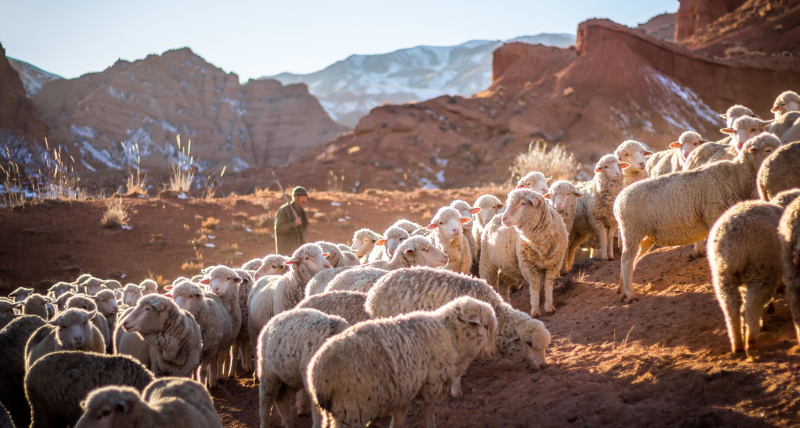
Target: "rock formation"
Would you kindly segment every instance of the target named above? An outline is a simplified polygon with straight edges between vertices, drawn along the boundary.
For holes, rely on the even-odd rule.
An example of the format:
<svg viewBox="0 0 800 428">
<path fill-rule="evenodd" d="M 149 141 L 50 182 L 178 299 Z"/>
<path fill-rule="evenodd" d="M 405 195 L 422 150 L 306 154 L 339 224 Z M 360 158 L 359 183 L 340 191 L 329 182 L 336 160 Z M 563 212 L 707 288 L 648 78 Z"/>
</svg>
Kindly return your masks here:
<svg viewBox="0 0 800 428">
<path fill-rule="evenodd" d="M 19 138 L 27 140 L 28 144 L 39 144 L 44 145 L 44 140 L 48 133 L 48 127 L 40 119 L 34 104 L 27 96 L 18 72 L 11 66 L 5 55 L 5 50 L 0 44 L 0 149 L 4 149 L 5 143 L 10 140 L 19 142 Z M 0 157 L 6 157 L 5 152 Z M 16 157 L 12 160 L 21 160 Z"/>
</svg>

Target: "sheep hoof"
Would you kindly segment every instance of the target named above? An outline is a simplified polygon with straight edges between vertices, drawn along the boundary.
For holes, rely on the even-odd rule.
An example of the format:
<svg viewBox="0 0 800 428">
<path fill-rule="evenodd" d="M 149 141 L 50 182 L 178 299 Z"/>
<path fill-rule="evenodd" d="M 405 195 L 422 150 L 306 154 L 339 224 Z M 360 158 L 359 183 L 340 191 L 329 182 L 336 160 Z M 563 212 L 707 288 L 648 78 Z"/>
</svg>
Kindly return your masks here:
<svg viewBox="0 0 800 428">
<path fill-rule="evenodd" d="M 536 318 L 537 318 L 541 317 L 541 313 L 538 309 L 536 310 L 531 311 L 531 317 Z"/>
<path fill-rule="evenodd" d="M 545 308 L 545 313 L 549 315 L 557 313 L 555 307 L 551 307 L 549 308 Z"/>
</svg>

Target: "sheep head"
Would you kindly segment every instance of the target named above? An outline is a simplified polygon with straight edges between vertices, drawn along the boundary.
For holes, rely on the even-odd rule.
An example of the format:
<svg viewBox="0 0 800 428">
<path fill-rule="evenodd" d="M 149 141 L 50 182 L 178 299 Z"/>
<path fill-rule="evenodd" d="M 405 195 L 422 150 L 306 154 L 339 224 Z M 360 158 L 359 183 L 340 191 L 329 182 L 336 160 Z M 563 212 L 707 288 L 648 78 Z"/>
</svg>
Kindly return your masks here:
<svg viewBox="0 0 800 428">
<path fill-rule="evenodd" d="M 732 127 L 733 122 L 740 117 L 744 116 L 748 116 L 758 118 L 758 116 L 754 114 L 752 110 L 746 107 L 739 105 L 734 105 L 729 108 L 726 113 L 720 115 L 720 117 L 726 120 L 726 127 L 728 128 Z"/>
<path fill-rule="evenodd" d="M 732 144 L 735 144 L 737 152 L 741 152 L 743 144 L 750 139 L 762 132 L 767 126 L 773 122 L 772 120 L 767 121 L 747 116 L 742 116 L 735 120 L 731 128 L 724 128 L 720 130 L 723 133 L 732 135 Z"/>
<path fill-rule="evenodd" d="M 623 174 L 622 170 L 630 167 L 630 164 L 625 162 L 620 162 L 616 156 L 612 154 L 606 154 L 597 163 L 594 170 L 596 174 L 601 174 L 605 176 L 607 180 L 614 181 L 618 181 L 623 178 Z"/>
<path fill-rule="evenodd" d="M 76 308 L 70 308 L 59 314 L 54 320 L 48 322 L 51 325 L 59 328 L 56 337 L 60 346 L 67 350 L 76 350 L 80 349 L 85 345 L 92 333 L 89 321 L 99 313 L 95 310 L 91 312 Z"/>
<path fill-rule="evenodd" d="M 448 262 L 448 257 L 446 253 L 435 246 L 427 237 L 421 236 L 414 236 L 403 242 L 398 247 L 393 260 L 398 257 L 405 257 L 417 260 L 420 265 L 435 268 L 445 266 Z"/>
<path fill-rule="evenodd" d="M 451 203 L 450 207 L 458 210 L 462 217 L 469 218 L 471 222 L 463 223 L 463 230 L 471 230 L 473 225 L 472 221 L 473 215 L 480 213 L 483 209 L 479 207 L 472 207 L 466 202 L 462 200 L 456 200 Z"/>
<path fill-rule="evenodd" d="M 740 152 L 738 157 L 750 160 L 751 158 L 756 170 L 760 167 L 761 163 L 776 150 L 781 147 L 781 142 L 775 135 L 768 133 L 762 133 L 745 142 Z"/>
<path fill-rule="evenodd" d="M 508 227 L 518 227 L 522 225 L 525 217 L 530 211 L 535 210 L 548 209 L 544 197 L 540 194 L 534 191 L 526 189 L 516 189 L 509 193 L 506 204 L 507 208 L 501 219 L 503 226 Z"/>
<path fill-rule="evenodd" d="M 708 141 L 702 138 L 698 133 L 691 131 L 687 131 L 682 133 L 678 141 L 670 144 L 670 148 L 676 148 L 680 150 L 682 158 L 686 160 L 693 151 L 702 144 L 708 142 Z"/>
<path fill-rule="evenodd" d="M 15 290 L 8 296 L 14 298 L 15 302 L 20 302 L 26 300 L 30 294 L 32 294 L 34 290 L 33 288 L 26 288 L 20 287 Z"/>
<path fill-rule="evenodd" d="M 232 289 L 236 290 L 238 293 L 238 286 L 242 281 L 242 280 L 233 269 L 223 266 L 217 266 L 210 271 L 206 273 L 204 278 L 199 283 L 209 286 L 211 290 L 215 295 L 220 296 L 224 295 Z"/>
<path fill-rule="evenodd" d="M 654 153 L 647 149 L 642 143 L 632 140 L 628 140 L 620 144 L 613 154 L 618 157 L 619 161 L 630 164 L 629 171 L 640 171 L 645 169 L 646 163 L 645 157 L 652 155 Z"/>
<path fill-rule="evenodd" d="M 390 226 L 384 233 L 384 239 L 376 242 L 376 245 L 384 245 L 389 258 L 393 256 L 399 245 L 404 241 L 410 237 L 407 231 L 397 226 Z M 384 244 L 380 244 L 382 240 Z"/>
<path fill-rule="evenodd" d="M 800 111 L 800 95 L 792 91 L 786 91 L 778 96 L 771 110 L 775 115 L 776 119 L 787 112 L 796 111 Z"/>
<path fill-rule="evenodd" d="M 255 273 L 252 280 L 256 281 L 261 278 L 268 275 L 282 275 L 288 270 L 288 265 L 286 264 L 287 258 L 281 255 L 267 255 L 263 260 L 261 266 Z"/>
<path fill-rule="evenodd" d="M 311 277 L 322 270 L 332 268 L 326 258 L 328 254 L 323 252 L 322 248 L 316 244 L 305 244 L 295 251 L 291 259 L 284 263 L 289 264 L 295 273 L 299 273 L 301 269 L 307 270 Z"/>
<path fill-rule="evenodd" d="M 352 248 L 358 257 L 362 257 L 371 252 L 376 242 L 382 238 L 376 233 L 368 229 L 360 229 L 354 233 Z"/>
<path fill-rule="evenodd" d="M 518 189 L 523 188 L 529 189 L 537 192 L 538 193 L 543 194 L 547 192 L 548 188 L 547 182 L 553 178 L 551 177 L 546 177 L 540 172 L 530 172 L 518 180 L 517 187 Z"/>
<path fill-rule="evenodd" d="M 571 182 L 560 180 L 552 184 L 548 192 L 542 196 L 549 200 L 551 205 L 557 210 L 560 211 L 569 205 L 570 201 L 574 201 L 577 198 L 584 197 Z"/>
<path fill-rule="evenodd" d="M 462 225 L 468 222 L 471 222 L 471 218 L 462 217 L 458 210 L 448 207 L 441 207 L 431 220 L 431 223 L 426 227 L 430 230 L 436 230 L 440 238 L 443 241 L 451 242 L 463 233 L 463 229 Z"/>
</svg>

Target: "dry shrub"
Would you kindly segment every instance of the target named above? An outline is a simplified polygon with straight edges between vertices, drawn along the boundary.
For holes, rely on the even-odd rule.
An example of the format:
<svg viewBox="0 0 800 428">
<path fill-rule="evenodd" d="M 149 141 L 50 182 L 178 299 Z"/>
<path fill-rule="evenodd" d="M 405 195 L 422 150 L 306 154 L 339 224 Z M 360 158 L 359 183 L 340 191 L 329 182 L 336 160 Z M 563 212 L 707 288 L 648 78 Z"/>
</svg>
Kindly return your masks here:
<svg viewBox="0 0 800 428">
<path fill-rule="evenodd" d="M 274 214 L 269 210 L 267 213 L 255 216 L 250 217 L 249 220 L 255 227 L 262 228 L 274 225 Z"/>
<path fill-rule="evenodd" d="M 225 245 L 221 247 L 220 248 L 220 253 L 226 255 L 232 255 L 239 251 L 239 249 L 238 244 L 235 243 L 230 245 Z"/>
<path fill-rule="evenodd" d="M 126 195 L 131 195 L 136 194 L 147 195 L 147 189 L 145 185 L 146 179 L 146 174 L 142 177 L 140 164 L 141 158 L 138 144 L 135 144 L 127 148 L 122 142 L 124 148 L 128 153 L 128 157 L 132 157 L 134 154 L 134 148 L 136 157 L 135 170 L 136 168 L 135 176 L 130 164 L 129 162 L 128 175 L 126 185 Z"/>
<path fill-rule="evenodd" d="M 343 172 L 339 177 L 332 171 L 330 170 L 328 171 L 327 188 L 329 192 L 342 192 L 344 188 L 344 180 L 345 178 Z"/>
<path fill-rule="evenodd" d="M 547 143 L 540 140 L 530 142 L 528 151 L 517 156 L 511 168 L 512 173 L 511 178 L 512 182 L 516 182 L 517 179 L 532 171 L 537 171 L 542 173 L 547 177 L 552 177 L 554 181 L 559 180 L 574 181 L 583 166 L 575 159 L 574 154 L 568 154 L 563 146 L 557 144 L 549 150 L 547 150 Z"/>
<path fill-rule="evenodd" d="M 129 218 L 125 207 L 120 199 L 111 199 L 106 202 L 107 208 L 101 220 L 101 225 L 105 228 L 114 228 L 125 224 Z"/>
<path fill-rule="evenodd" d="M 191 155 L 191 140 L 189 140 L 188 145 L 181 147 L 180 135 L 177 136 L 178 160 L 177 164 L 173 165 L 167 185 L 167 190 L 178 192 L 188 193 L 191 187 L 197 167 L 196 160 Z"/>
<path fill-rule="evenodd" d="M 12 161 L 7 168 L 0 167 L 0 172 L 3 176 L 0 180 L 0 206 L 11 207 L 24 204 L 27 200 L 33 203 L 39 203 L 49 199 L 65 201 L 74 201 L 86 199 L 88 195 L 85 189 L 81 187 L 80 178 L 73 165 L 75 159 L 66 160 L 60 148 L 50 151 L 48 140 L 45 137 L 46 150 L 44 167 L 36 172 L 26 171 Z M 11 157 L 8 147 L 5 147 L 6 159 Z"/>
<path fill-rule="evenodd" d="M 202 262 L 198 261 L 188 261 L 183 263 L 181 267 L 182 271 L 188 274 L 194 274 L 200 271 L 204 266 Z"/>
<path fill-rule="evenodd" d="M 272 229 L 268 228 L 258 228 L 253 230 L 256 235 L 259 236 L 272 236 Z"/>
<path fill-rule="evenodd" d="M 209 217 L 201 223 L 201 226 L 206 229 L 212 229 L 210 230 L 216 229 L 219 224 L 220 224 L 220 220 L 212 217 Z"/>
<path fill-rule="evenodd" d="M 763 52 L 759 51 L 754 51 L 750 50 L 746 47 L 741 45 L 737 45 L 726 48 L 724 53 L 725 53 L 726 58 L 729 58 L 737 56 L 750 55 L 762 56 L 767 55 Z"/>
</svg>

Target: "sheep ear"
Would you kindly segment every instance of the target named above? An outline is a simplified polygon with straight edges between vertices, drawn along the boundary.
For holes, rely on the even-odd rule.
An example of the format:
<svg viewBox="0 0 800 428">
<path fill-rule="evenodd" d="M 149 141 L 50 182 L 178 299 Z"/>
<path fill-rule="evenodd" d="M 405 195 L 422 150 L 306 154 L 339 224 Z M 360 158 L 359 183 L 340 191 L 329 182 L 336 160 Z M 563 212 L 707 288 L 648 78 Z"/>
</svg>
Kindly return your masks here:
<svg viewBox="0 0 800 428">
<path fill-rule="evenodd" d="M 430 224 L 426 227 L 429 231 L 430 230 L 436 229 L 436 225 L 432 223 Z"/>
<path fill-rule="evenodd" d="M 472 221 L 472 219 L 468 217 L 463 217 L 460 219 L 460 223 L 464 224 Z"/>
<path fill-rule="evenodd" d="M 719 130 L 721 131 L 719 132 L 726 134 L 733 134 L 736 132 L 731 128 L 724 128 Z"/>
<path fill-rule="evenodd" d="M 14 304 L 11 306 L 15 309 L 21 309 L 23 306 L 23 302 L 18 302 Z"/>
<path fill-rule="evenodd" d="M 383 239 L 379 240 L 375 243 L 375 245 L 380 246 L 386 245 L 384 244 L 387 242 Z"/>
<path fill-rule="evenodd" d="M 164 288 L 165 290 L 170 291 L 175 287 L 172 285 L 166 285 Z M 142 289 L 144 289 L 143 287 Z"/>
<path fill-rule="evenodd" d="M 719 114 L 719 117 L 723 119 L 727 119 L 727 115 L 725 114 Z"/>
<path fill-rule="evenodd" d="M 625 162 L 623 162 L 619 164 L 622 169 L 626 169 L 626 168 L 630 167 L 630 164 Z"/>
<path fill-rule="evenodd" d="M 128 403 L 128 402 L 124 400 L 119 400 L 121 401 L 117 402 L 116 407 L 121 413 L 126 414 L 130 411 L 131 407 Z"/>
<path fill-rule="evenodd" d="M 766 121 L 758 119 L 759 121 L 760 129 L 762 129 L 762 130 L 767 126 L 771 124 L 774 120 L 775 119 Z"/>
<path fill-rule="evenodd" d="M 550 199 L 551 197 L 549 192 L 547 193 L 546 193 L 543 195 L 542 196 L 546 199 Z"/>
<path fill-rule="evenodd" d="M 145 290 L 145 287 L 141 285 L 137 285 L 137 289 L 138 288 L 143 291 Z"/>
<path fill-rule="evenodd" d="M 471 208 L 470 211 L 471 214 L 476 214 L 480 212 L 481 212 L 482 209 L 479 207 L 474 207 L 476 208 Z"/>
<path fill-rule="evenodd" d="M 198 282 L 201 284 L 207 285 L 211 282 L 209 278 L 205 278 Z"/>
<path fill-rule="evenodd" d="M 524 187 L 523 185 L 518 185 L 517 184 L 516 189 L 520 189 Z"/>
<path fill-rule="evenodd" d="M 601 167 L 597 167 L 594 172 L 597 173 L 598 173 L 602 172 L 602 168 Z"/>
<path fill-rule="evenodd" d="M 777 106 L 776 106 L 771 109 L 771 112 L 775 113 L 780 111 L 780 108 Z"/>
<path fill-rule="evenodd" d="M 85 410 L 86 408 L 87 402 L 84 400 L 79 403 L 80 407 Z"/>
<path fill-rule="evenodd" d="M 754 113 L 755 114 L 751 114 L 750 117 L 760 119 L 760 116 Z"/>
<path fill-rule="evenodd" d="M 323 253 L 322 255 L 323 257 L 327 257 L 331 254 L 327 253 Z"/>
<path fill-rule="evenodd" d="M 285 264 L 291 265 L 295 264 L 300 263 L 301 260 L 299 258 L 295 257 L 294 257 L 290 259 L 286 261 L 285 260 Z"/>
<path fill-rule="evenodd" d="M 579 198 L 585 196 L 581 193 L 576 191 L 576 192 L 573 193 L 575 196 Z"/>
<path fill-rule="evenodd" d="M 480 326 L 481 325 L 481 321 L 479 317 L 473 317 L 469 319 L 469 324 L 474 325 Z"/>
<path fill-rule="evenodd" d="M 651 151 L 645 151 L 644 154 L 645 157 L 653 155 L 653 152 Z"/>
<path fill-rule="evenodd" d="M 152 302 L 151 304 L 155 310 L 159 312 L 165 309 L 165 305 L 164 302 L 158 301 L 154 301 L 156 302 Z M 172 296 L 170 295 L 166 297 L 172 298 Z"/>
<path fill-rule="evenodd" d="M 242 278 L 237 277 L 233 279 L 235 283 L 241 283 L 243 281 Z"/>
</svg>

